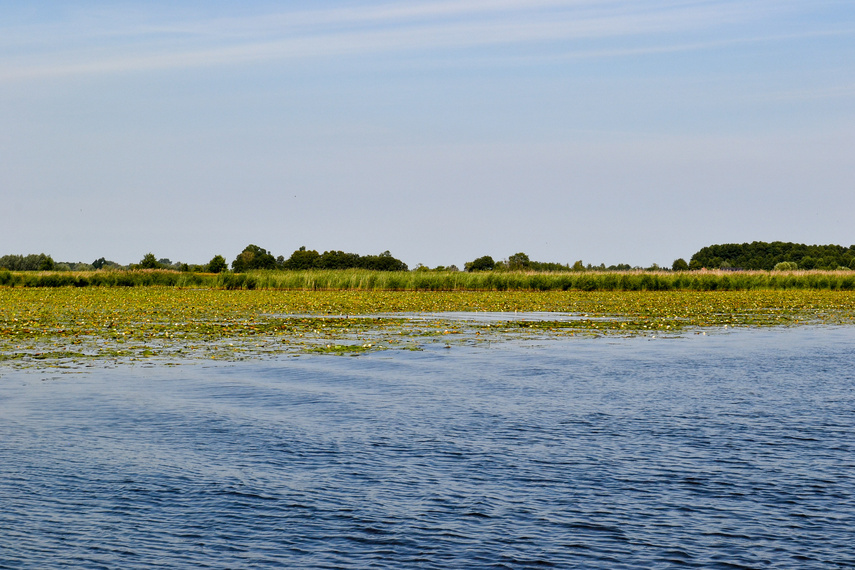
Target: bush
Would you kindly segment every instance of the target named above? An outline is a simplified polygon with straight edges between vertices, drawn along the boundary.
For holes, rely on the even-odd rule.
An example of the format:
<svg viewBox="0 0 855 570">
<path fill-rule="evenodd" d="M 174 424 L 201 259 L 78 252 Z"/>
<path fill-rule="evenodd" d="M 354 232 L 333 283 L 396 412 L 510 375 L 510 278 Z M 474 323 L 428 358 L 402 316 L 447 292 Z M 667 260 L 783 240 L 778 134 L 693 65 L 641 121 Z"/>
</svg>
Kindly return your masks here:
<svg viewBox="0 0 855 570">
<path fill-rule="evenodd" d="M 784 261 L 777 263 L 774 267 L 774 271 L 793 271 L 798 269 L 798 265 L 794 262 L 790 261 Z"/>
</svg>

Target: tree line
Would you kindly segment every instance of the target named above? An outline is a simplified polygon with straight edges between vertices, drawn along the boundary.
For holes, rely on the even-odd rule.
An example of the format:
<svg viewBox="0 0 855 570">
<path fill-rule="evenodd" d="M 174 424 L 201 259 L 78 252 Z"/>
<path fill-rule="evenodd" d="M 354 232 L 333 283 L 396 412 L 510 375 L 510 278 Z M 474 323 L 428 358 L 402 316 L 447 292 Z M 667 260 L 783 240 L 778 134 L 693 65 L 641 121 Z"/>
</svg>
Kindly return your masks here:
<svg viewBox="0 0 855 570">
<path fill-rule="evenodd" d="M 74 262 L 56 262 L 50 255 L 40 254 L 0 256 L 0 269 L 12 271 L 87 271 L 103 269 L 131 270 L 138 269 L 166 269 L 184 272 L 207 273 L 221 273 L 230 269 L 237 274 L 255 270 L 313 270 L 362 269 L 380 271 L 408 271 L 408 265 L 391 255 L 389 250 L 377 255 L 362 255 L 336 250 L 320 252 L 302 247 L 294 251 L 287 259 L 283 255 L 275 256 L 269 251 L 251 243 L 243 249 L 229 265 L 223 255 L 215 255 L 207 264 L 195 265 L 158 258 L 152 253 L 147 253 L 137 264 L 123 265 L 102 257 L 90 263 Z M 769 243 L 756 241 L 742 244 L 720 244 L 703 247 L 686 262 L 683 258 L 675 260 L 670 269 L 674 271 L 683 271 L 703 269 L 760 270 L 822 270 L 855 269 L 855 245 L 848 247 L 837 245 L 809 245 L 778 241 Z M 534 272 L 668 270 L 655 264 L 645 268 L 625 264 L 592 266 L 579 260 L 572 264 L 534 261 L 523 251 L 496 262 L 489 254 L 464 263 L 465 272 L 504 272 L 523 271 Z M 419 264 L 414 270 L 440 272 L 459 271 L 455 265 L 439 266 L 432 269 Z"/>
<path fill-rule="evenodd" d="M 408 266 L 404 262 L 392 256 L 388 250 L 376 255 L 362 255 L 340 251 L 326 251 L 322 254 L 302 247 L 295 251 L 287 259 L 282 256 L 275 257 L 269 251 L 254 244 L 250 244 L 239 253 L 231 264 L 232 272 L 239 273 L 256 270 L 360 269 L 383 271 L 408 271 Z M 42 253 L 27 255 L 5 255 L 0 258 L 0 269 L 12 271 L 88 271 L 104 269 L 129 270 L 144 269 L 165 269 L 185 272 L 208 273 L 219 273 L 229 270 L 229 265 L 223 255 L 216 255 L 206 264 L 198 265 L 172 261 L 167 258 L 158 258 L 152 253 L 146 253 L 137 264 L 123 265 L 102 257 L 89 264 L 80 262 L 55 262 L 51 256 Z"/>
<path fill-rule="evenodd" d="M 468 272 L 483 271 L 521 271 L 544 272 L 589 271 L 624 271 L 632 269 L 643 269 L 640 267 L 633 267 L 628 264 L 622 264 L 607 266 L 603 264 L 596 266 L 589 264 L 585 265 L 580 259 L 571 265 L 554 262 L 543 262 L 531 260 L 527 254 L 522 251 L 512 255 L 506 260 L 496 261 L 489 255 L 480 257 L 464 264 L 464 270 Z M 655 265 L 647 269 L 660 269 Z"/>
<path fill-rule="evenodd" d="M 56 264 L 50 255 L 42 254 L 20 255 L 5 255 L 0 258 L 0 269 L 6 269 L 12 271 L 51 271 L 56 269 Z"/>
<path fill-rule="evenodd" d="M 292 270 L 333 269 L 362 269 L 380 271 L 408 271 L 408 266 L 404 262 L 392 256 L 388 250 L 378 255 L 362 255 L 335 250 L 325 251 L 322 255 L 315 250 L 308 250 L 304 246 L 293 252 L 290 257 L 286 259 L 282 256 L 275 257 L 265 249 L 251 243 L 237 257 L 232 263 L 232 270 L 236 272 L 244 272 L 249 270 L 270 269 Z"/>
<path fill-rule="evenodd" d="M 756 241 L 751 243 L 711 245 L 703 248 L 693 255 L 688 265 L 688 269 L 713 268 L 720 269 L 770 270 L 779 269 L 802 269 L 806 270 L 819 269 L 824 270 L 855 269 L 855 245 L 848 247 L 837 245 L 810 245 L 776 241 L 771 243 Z"/>
</svg>

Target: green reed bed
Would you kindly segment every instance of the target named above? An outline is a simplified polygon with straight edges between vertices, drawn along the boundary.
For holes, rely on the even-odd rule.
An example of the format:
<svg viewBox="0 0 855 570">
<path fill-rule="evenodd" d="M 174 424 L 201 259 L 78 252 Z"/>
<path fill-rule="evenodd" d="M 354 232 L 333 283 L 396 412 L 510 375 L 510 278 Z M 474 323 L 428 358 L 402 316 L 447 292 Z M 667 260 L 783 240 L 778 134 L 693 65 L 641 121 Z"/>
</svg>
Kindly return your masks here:
<svg viewBox="0 0 855 570">
<path fill-rule="evenodd" d="M 475 291 L 287 290 L 262 289 L 248 290 L 160 287 L 94 287 L 0 288 L 0 366 L 77 368 L 98 363 L 131 363 L 155 358 L 180 362 L 209 358 L 229 360 L 311 352 L 346 355 L 384 349 L 419 349 L 431 343 L 457 344 L 502 341 L 518 337 L 582 335 L 665 335 L 730 327 L 761 326 L 791 326 L 805 324 L 855 325 L 855 292 L 822 290 L 679 291 Z M 485 311 L 510 313 L 505 320 L 450 319 L 443 312 L 479 313 Z M 575 319 L 514 319 L 513 312 L 550 312 L 574 315 Z M 413 312 L 432 315 L 413 318 Z"/>
<path fill-rule="evenodd" d="M 33 288 L 44 287 L 143 287 L 159 286 L 183 288 L 317 290 L 468 291 L 701 291 L 778 290 L 855 290 L 855 271 L 691 271 L 687 272 L 647 271 L 608 272 L 593 271 L 573 272 L 432 272 L 428 271 L 390 272 L 358 270 L 260 271 L 243 274 L 201 274 L 162 270 L 136 271 L 48 272 L 16 272 L 0 271 L 0 286 Z"/>
</svg>

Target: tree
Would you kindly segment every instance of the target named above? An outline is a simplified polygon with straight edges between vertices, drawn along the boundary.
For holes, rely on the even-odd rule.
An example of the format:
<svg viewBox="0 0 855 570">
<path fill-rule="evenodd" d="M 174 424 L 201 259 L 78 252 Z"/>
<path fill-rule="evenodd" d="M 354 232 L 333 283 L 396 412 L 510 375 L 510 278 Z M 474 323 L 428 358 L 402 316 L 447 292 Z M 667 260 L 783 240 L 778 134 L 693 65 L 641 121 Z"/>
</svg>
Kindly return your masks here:
<svg viewBox="0 0 855 570">
<path fill-rule="evenodd" d="M 673 262 L 672 267 L 672 271 L 684 271 L 689 270 L 689 264 L 682 258 L 678 258 Z"/>
<path fill-rule="evenodd" d="M 220 255 L 215 255 L 208 264 L 206 268 L 208 272 L 213 273 L 220 273 L 226 270 L 228 266 L 224 257 Z"/>
<path fill-rule="evenodd" d="M 305 246 L 301 246 L 298 250 L 294 251 L 290 257 L 284 261 L 283 266 L 285 269 L 294 270 L 307 270 L 317 268 L 321 265 L 319 263 L 321 256 L 316 250 L 307 250 Z"/>
<path fill-rule="evenodd" d="M 361 258 L 358 254 L 332 250 L 333 251 L 325 251 L 319 258 L 317 262 L 318 266 L 323 269 L 344 269 L 361 267 Z"/>
<path fill-rule="evenodd" d="M 359 265 L 365 269 L 377 271 L 408 271 L 408 266 L 404 262 L 393 257 L 388 250 L 376 256 L 361 256 Z"/>
<path fill-rule="evenodd" d="M 780 242 L 755 242 L 749 243 L 711 245 L 703 248 L 693 255 L 689 264 L 691 269 L 703 267 L 720 267 L 725 263 L 734 268 L 772 270 L 779 262 L 790 261 L 794 262 L 804 269 L 835 269 L 840 266 L 848 265 L 855 256 L 855 249 L 852 245 L 848 248 L 838 245 L 810 245 Z"/>
<path fill-rule="evenodd" d="M 39 271 L 52 271 L 55 267 L 55 262 L 50 256 L 42 254 L 39 260 Z"/>
<path fill-rule="evenodd" d="M 466 262 L 464 265 L 464 270 L 468 272 L 479 271 L 490 271 L 495 268 L 496 264 L 491 256 L 483 256 L 470 262 Z"/>
<path fill-rule="evenodd" d="M 835 270 L 841 265 L 837 257 L 833 256 L 827 255 L 820 260 L 817 264 L 817 269 Z"/>
<path fill-rule="evenodd" d="M 250 244 L 240 253 L 232 263 L 232 269 L 236 272 L 244 272 L 249 270 L 270 269 L 275 269 L 276 265 L 276 258 L 266 250 L 254 244 Z"/>
<path fill-rule="evenodd" d="M 508 269 L 513 270 L 524 270 L 529 269 L 531 265 L 531 261 L 528 255 L 522 252 L 520 252 L 510 256 L 507 263 Z"/>
<path fill-rule="evenodd" d="M 54 269 L 55 263 L 51 256 L 42 253 L 40 254 L 32 254 L 24 256 L 20 255 L 5 255 L 0 258 L 0 267 L 12 271 L 48 271 Z"/>
<path fill-rule="evenodd" d="M 291 270 L 332 269 L 348 269 L 359 268 L 378 271 L 405 271 L 409 268 L 403 261 L 394 258 L 388 250 L 378 255 L 361 256 L 357 254 L 334 250 L 326 251 L 321 255 L 315 250 L 308 250 L 303 246 L 292 254 L 290 258 L 282 263 L 283 268 Z"/>
<path fill-rule="evenodd" d="M 139 267 L 142 269 L 156 269 L 161 267 L 157 260 L 153 253 L 147 253 L 140 262 Z"/>
</svg>

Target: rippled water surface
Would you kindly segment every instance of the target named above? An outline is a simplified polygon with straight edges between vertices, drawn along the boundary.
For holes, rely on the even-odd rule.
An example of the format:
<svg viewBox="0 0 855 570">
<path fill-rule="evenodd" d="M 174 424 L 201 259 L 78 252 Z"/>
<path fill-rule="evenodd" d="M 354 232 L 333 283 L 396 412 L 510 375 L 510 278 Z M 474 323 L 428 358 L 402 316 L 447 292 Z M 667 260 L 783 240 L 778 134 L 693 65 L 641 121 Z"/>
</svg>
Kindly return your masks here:
<svg viewBox="0 0 855 570">
<path fill-rule="evenodd" d="M 486 567 L 671 568 L 842 568 L 855 565 L 855 328 L 804 328 L 787 330 L 759 330 L 666 339 L 577 339 L 508 342 L 485 346 L 431 347 L 423 352 L 389 351 L 355 357 L 318 355 L 226 366 L 128 367 L 77 374 L 10 372 L 0 377 L 0 567 L 35 568 L 70 566 L 99 568 L 186 567 L 423 568 Z"/>
</svg>

